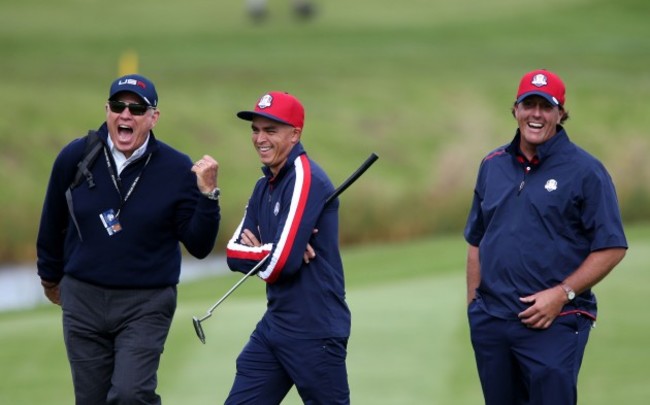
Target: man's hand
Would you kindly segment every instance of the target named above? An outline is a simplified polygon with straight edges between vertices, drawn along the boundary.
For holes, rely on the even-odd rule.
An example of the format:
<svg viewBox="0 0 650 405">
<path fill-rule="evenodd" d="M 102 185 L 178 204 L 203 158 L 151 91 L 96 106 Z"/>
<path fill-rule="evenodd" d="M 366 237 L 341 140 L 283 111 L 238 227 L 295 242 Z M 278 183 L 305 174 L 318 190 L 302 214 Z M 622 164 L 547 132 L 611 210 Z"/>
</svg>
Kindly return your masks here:
<svg viewBox="0 0 650 405">
<path fill-rule="evenodd" d="M 45 296 L 50 300 L 53 304 L 60 305 L 60 291 L 59 284 L 54 282 L 50 282 L 42 280 L 41 284 L 43 287 Z"/>
<path fill-rule="evenodd" d="M 247 229 L 244 229 L 241 235 L 241 240 L 242 244 L 253 247 L 257 247 L 261 246 L 261 244 L 258 240 L 254 233 Z"/>
<path fill-rule="evenodd" d="M 566 294 L 560 285 L 547 289 L 526 297 L 521 297 L 520 301 L 531 305 L 530 307 L 518 314 L 519 319 L 529 328 L 540 329 L 544 329 L 548 328 L 559 314 L 567 301 Z"/>
<path fill-rule="evenodd" d="M 306 264 L 307 264 L 313 259 L 317 256 L 316 255 L 315 251 L 309 243 L 308 244 L 306 250 L 303 255 L 303 259 Z M 318 229 L 314 229 L 312 233 L 312 235 L 318 233 Z"/>
<path fill-rule="evenodd" d="M 241 240 L 242 244 L 249 246 L 257 247 L 261 245 L 254 233 L 247 229 L 244 229 L 241 235 Z M 303 255 L 303 259 L 305 263 L 308 263 L 317 256 L 312 246 L 308 243 L 306 250 Z M 316 229 L 314 229 L 313 234 L 317 233 L 319 231 Z"/>
<path fill-rule="evenodd" d="M 303 259 L 305 263 L 308 263 L 317 256 L 314 250 L 310 244 L 308 244 L 306 250 L 303 255 Z"/>
<path fill-rule="evenodd" d="M 219 164 L 215 159 L 208 155 L 205 155 L 193 165 L 191 170 L 196 173 L 197 179 L 197 185 L 201 193 L 205 194 L 214 190 L 217 186 L 218 170 Z"/>
</svg>

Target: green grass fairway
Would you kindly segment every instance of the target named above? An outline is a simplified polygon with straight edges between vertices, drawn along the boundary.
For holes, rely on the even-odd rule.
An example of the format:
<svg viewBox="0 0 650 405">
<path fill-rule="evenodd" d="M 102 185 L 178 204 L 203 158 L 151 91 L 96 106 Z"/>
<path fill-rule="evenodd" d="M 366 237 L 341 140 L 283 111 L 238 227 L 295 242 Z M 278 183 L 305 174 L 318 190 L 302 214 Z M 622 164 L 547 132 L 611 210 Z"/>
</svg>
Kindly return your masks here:
<svg viewBox="0 0 650 405">
<path fill-rule="evenodd" d="M 401 244 L 373 246 L 345 250 L 344 257 L 348 279 L 348 301 L 353 313 L 353 331 L 349 346 L 349 374 L 353 403 L 378 405 L 410 404 L 473 405 L 481 403 L 481 395 L 468 336 L 465 308 L 465 289 L 464 274 L 465 244 L 459 236 Z M 216 310 L 212 318 L 203 323 L 208 342 L 203 346 L 196 337 L 191 320 L 192 315 L 201 315 L 239 279 L 238 274 L 181 284 L 178 309 L 163 358 L 159 376 L 159 390 L 166 404 L 220 404 L 227 394 L 234 375 L 235 359 L 263 311 L 265 303 L 263 283 L 256 279 L 249 280 Z M 650 261 L 650 227 L 627 227 L 630 249 L 623 262 L 596 290 L 601 305 L 598 326 L 592 333 L 583 365 L 579 388 L 580 404 L 609 405 L 615 403 L 639 403 L 650 397 L 648 378 L 650 327 L 647 322 L 646 308 L 647 286 L 650 282 L 646 264 Z M 60 311 L 51 305 L 32 310 L 0 314 L 0 403 L 16 405 L 67 405 L 72 403 L 71 383 L 61 335 Z M 293 390 L 283 404 L 301 404 L 298 396 Z"/>
<path fill-rule="evenodd" d="M 581 405 L 640 404 L 650 399 L 650 326 L 646 309 L 650 276 L 650 166 L 647 122 L 650 87 L 650 2 L 646 0 L 550 0 L 535 2 L 516 0 L 316 0 L 322 7 L 317 19 L 305 25 L 291 19 L 289 1 L 270 1 L 271 19 L 263 27 L 249 24 L 242 1 L 156 0 L 117 2 L 66 0 L 0 0 L 0 261 L 34 262 L 39 216 L 53 160 L 63 145 L 102 123 L 109 83 L 117 76 L 120 56 L 131 51 L 139 56 L 139 71 L 155 81 L 160 97 L 161 116 L 155 136 L 195 158 L 208 152 L 220 161 L 222 223 L 215 253 L 220 254 L 238 223 L 254 182 L 260 176 L 259 160 L 251 146 L 249 125 L 234 116 L 237 111 L 250 108 L 262 91 L 283 90 L 299 95 L 306 108 L 304 147 L 338 185 L 373 151 L 381 158 L 342 198 L 341 228 L 349 303 L 353 312 L 353 331 L 349 345 L 349 375 L 354 405 L 477 405 L 482 401 L 465 314 L 465 245 L 461 236 L 481 156 L 512 139 L 516 124 L 509 112 L 520 76 L 531 69 L 547 68 L 560 74 L 567 86 L 568 131 L 572 139 L 599 158 L 613 175 L 625 222 L 648 223 L 627 228 L 631 249 L 621 266 L 596 289 L 600 304 L 599 322 L 591 337 L 580 378 Z M 159 390 L 166 405 L 222 404 L 234 377 L 235 359 L 265 308 L 264 282 L 250 279 L 204 323 L 208 343 L 202 346 L 193 330 L 191 316 L 200 316 L 240 278 L 237 274 L 184 283 L 179 288 L 179 305 L 159 372 Z M 44 306 L 31 310 L 0 313 L 0 405 L 69 405 L 73 403 L 70 373 L 61 334 L 60 308 Z M 300 404 L 300 398 L 292 391 L 285 404 Z"/>
</svg>

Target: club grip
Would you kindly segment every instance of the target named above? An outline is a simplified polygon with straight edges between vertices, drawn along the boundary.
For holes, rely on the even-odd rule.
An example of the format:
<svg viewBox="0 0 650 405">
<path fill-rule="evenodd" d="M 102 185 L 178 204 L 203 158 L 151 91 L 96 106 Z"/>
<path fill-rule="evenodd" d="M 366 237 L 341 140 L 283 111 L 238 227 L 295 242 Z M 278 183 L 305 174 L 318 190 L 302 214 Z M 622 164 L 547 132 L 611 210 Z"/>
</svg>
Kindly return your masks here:
<svg viewBox="0 0 650 405">
<path fill-rule="evenodd" d="M 378 155 L 373 152 L 352 175 L 345 180 L 327 199 L 325 202 L 325 206 L 335 199 L 352 184 L 378 159 Z"/>
</svg>

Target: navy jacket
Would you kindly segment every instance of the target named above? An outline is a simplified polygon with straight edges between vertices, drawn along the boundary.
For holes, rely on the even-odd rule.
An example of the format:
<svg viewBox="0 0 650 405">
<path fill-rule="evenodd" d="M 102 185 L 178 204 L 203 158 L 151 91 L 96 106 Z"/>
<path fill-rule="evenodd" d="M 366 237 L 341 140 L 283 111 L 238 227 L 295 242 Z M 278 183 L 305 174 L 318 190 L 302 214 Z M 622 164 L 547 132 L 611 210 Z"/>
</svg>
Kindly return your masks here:
<svg viewBox="0 0 650 405">
<path fill-rule="evenodd" d="M 519 152 L 520 132 L 511 143 L 492 151 L 481 163 L 471 208 L 465 230 L 465 238 L 468 243 L 479 248 L 481 280 L 477 293 L 480 303 L 489 314 L 506 319 L 517 319 L 517 314 L 526 308 L 519 298 L 559 284 L 578 267 L 592 251 L 610 248 L 627 247 L 614 186 L 606 169 L 599 161 L 572 142 L 562 127 L 558 127 L 558 134 L 537 148 L 537 163 L 526 162 Z M 565 310 L 579 310 L 596 316 L 596 302 L 595 297 L 589 289 L 576 298 Z"/>
<path fill-rule="evenodd" d="M 309 159 L 302 146 L 299 142 L 293 147 L 286 164 L 275 178 L 267 167 L 262 168 L 264 176 L 258 180 L 249 201 L 244 217 L 227 246 L 227 262 L 232 270 L 246 273 L 265 256 L 270 255 L 257 274 L 267 282 L 267 302 L 266 320 L 283 333 L 298 338 L 347 337 L 350 332 L 350 312 L 345 301 L 344 272 L 339 250 L 338 227 L 338 198 L 325 207 L 324 203 L 335 189 L 326 174 L 316 163 Z M 241 234 L 244 228 L 254 232 L 263 245 L 259 247 L 249 247 L 241 243 Z M 302 259 L 308 243 L 315 249 L 316 257 L 307 264 Z M 318 233 L 313 234 L 313 229 L 318 229 Z"/>
<path fill-rule="evenodd" d="M 158 288 L 177 284 L 180 276 L 181 250 L 179 242 L 183 243 L 189 253 L 198 258 L 206 257 L 213 249 L 220 223 L 220 209 L 218 203 L 201 196 L 196 183 L 196 175 L 191 171 L 192 163 L 190 158 L 156 139 L 152 132 L 144 155 L 124 168 L 119 177 L 122 197 L 126 195 L 134 180 L 141 174 L 140 179 L 120 211 L 119 220 L 123 230 L 109 236 L 100 219 L 100 213 L 110 209 L 120 209 L 121 198 L 109 174 L 106 158 L 110 158 L 113 169 L 115 164 L 106 144 L 108 134 L 105 122 L 98 131 L 105 148 L 98 156 L 91 170 L 96 186 L 91 189 L 85 181 L 72 191 L 73 204 L 83 241 L 81 241 L 68 213 L 68 209 L 64 195 L 76 172 L 76 166 L 82 157 L 85 143 L 83 138 L 76 139 L 62 149 L 54 163 L 44 203 L 37 242 L 37 264 L 39 277 L 48 281 L 58 281 L 66 274 L 95 285 L 120 288 Z M 151 159 L 144 167 L 150 154 Z"/>
</svg>

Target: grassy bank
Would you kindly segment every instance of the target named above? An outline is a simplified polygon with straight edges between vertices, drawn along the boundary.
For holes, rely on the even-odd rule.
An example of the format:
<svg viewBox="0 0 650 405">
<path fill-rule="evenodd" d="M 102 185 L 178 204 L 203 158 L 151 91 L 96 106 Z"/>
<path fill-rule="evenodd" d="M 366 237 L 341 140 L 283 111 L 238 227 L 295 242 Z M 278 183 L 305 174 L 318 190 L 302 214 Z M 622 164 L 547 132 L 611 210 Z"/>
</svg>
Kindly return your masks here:
<svg viewBox="0 0 650 405">
<path fill-rule="evenodd" d="M 446 1 L 333 0 L 321 3 L 317 20 L 301 24 L 292 19 L 288 4 L 271 1 L 271 17 L 265 25 L 253 25 L 246 19 L 243 2 L 163 1 L 145 0 L 133 3 L 24 0 L 19 2 L 0 1 L 0 143 L 1 214 L 0 219 L 0 260 L 33 260 L 38 218 L 51 165 L 60 147 L 104 120 L 103 105 L 121 55 L 130 50 L 138 55 L 140 71 L 154 79 L 160 94 L 162 113 L 156 136 L 196 158 L 207 152 L 220 160 L 224 222 L 217 249 L 221 248 L 238 221 L 253 182 L 259 175 L 259 163 L 250 146 L 248 125 L 233 116 L 236 111 L 250 107 L 262 92 L 272 89 L 288 90 L 301 98 L 308 109 L 303 144 L 338 183 L 372 151 L 379 154 L 380 162 L 345 196 L 343 242 L 393 241 L 440 232 L 456 231 L 464 221 L 479 159 L 489 150 L 510 140 L 515 125 L 509 111 L 520 75 L 540 66 L 558 71 L 568 85 L 567 106 L 573 118 L 566 124 L 571 137 L 606 162 L 616 182 L 626 220 L 650 219 L 650 164 L 644 156 L 650 145 L 645 130 L 647 104 L 642 95 L 650 91 L 648 3 L 643 0 L 549 0 L 540 9 L 529 2 L 501 0 L 479 3 L 468 0 Z"/>
</svg>

